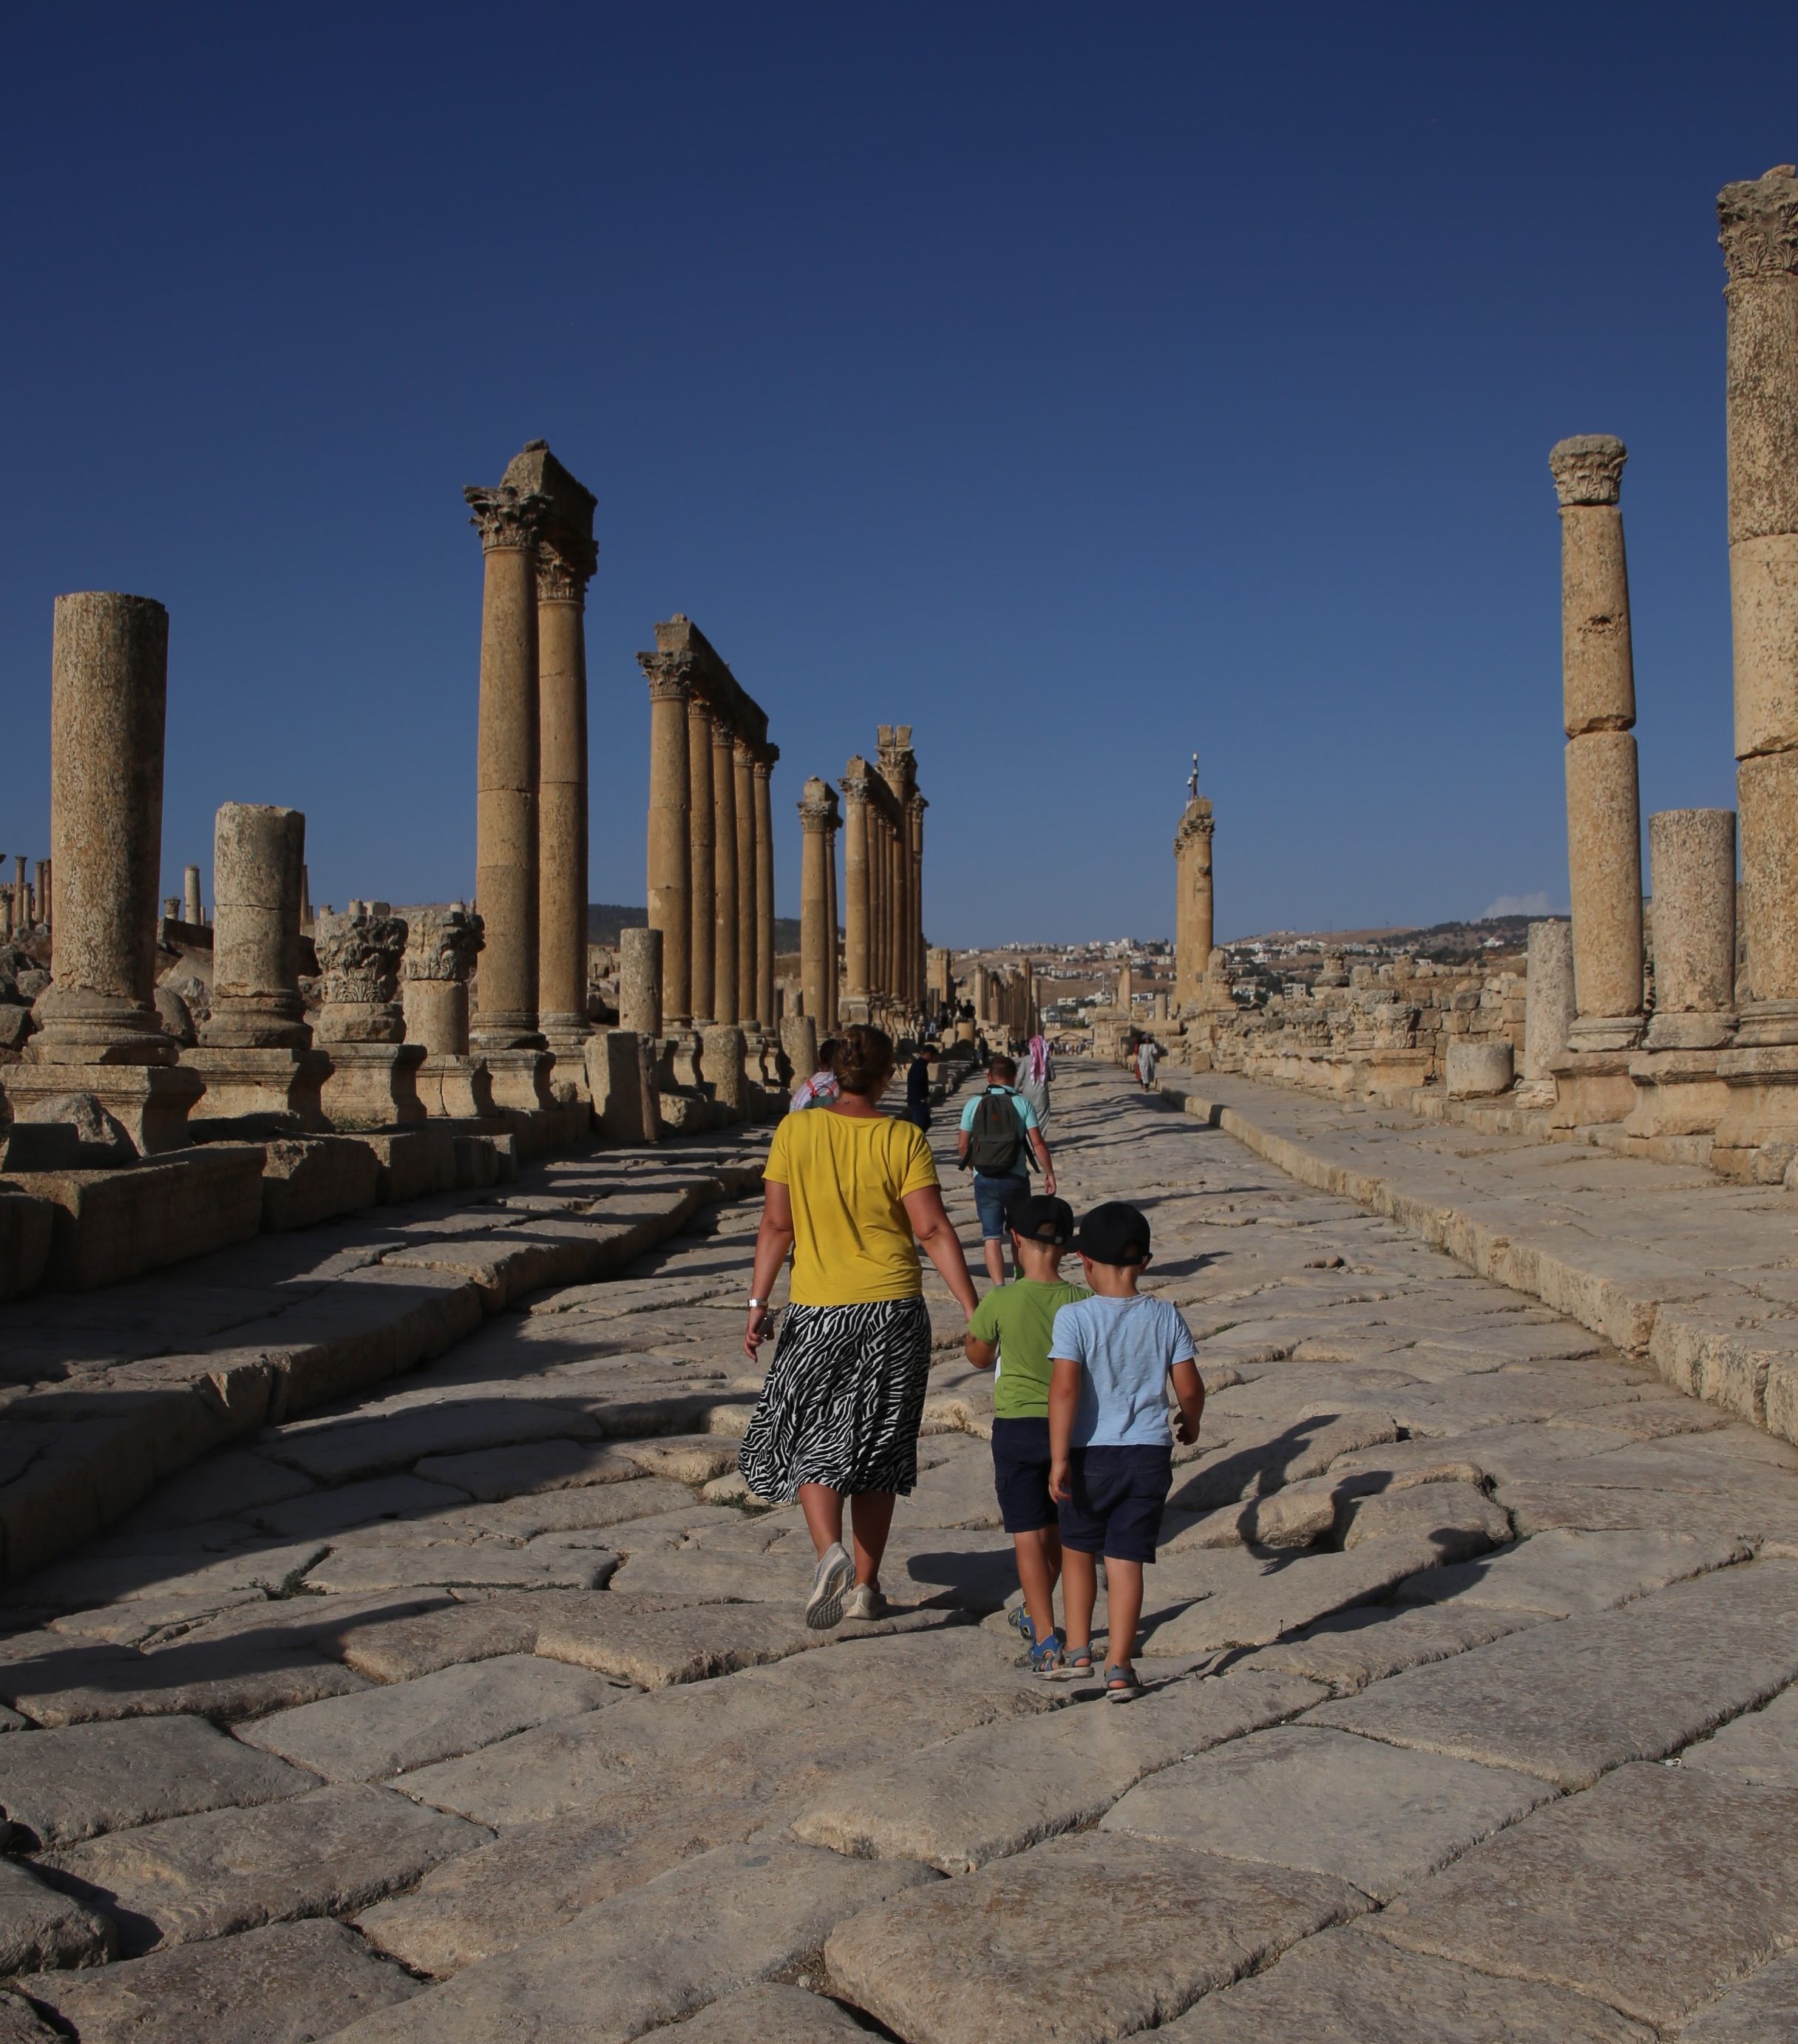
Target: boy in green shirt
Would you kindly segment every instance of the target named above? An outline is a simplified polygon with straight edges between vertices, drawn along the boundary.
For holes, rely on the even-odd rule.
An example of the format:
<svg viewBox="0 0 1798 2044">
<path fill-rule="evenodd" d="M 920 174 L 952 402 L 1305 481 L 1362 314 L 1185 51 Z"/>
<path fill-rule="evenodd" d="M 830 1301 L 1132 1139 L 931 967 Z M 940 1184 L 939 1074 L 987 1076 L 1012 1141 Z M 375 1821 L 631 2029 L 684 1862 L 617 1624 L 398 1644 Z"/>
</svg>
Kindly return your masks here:
<svg viewBox="0 0 1798 2044">
<path fill-rule="evenodd" d="M 1050 1493 L 1049 1397 L 1051 1335 L 1058 1309 L 1092 1296 L 1085 1287 L 1060 1281 L 1059 1265 L 1074 1229 L 1074 1216 L 1066 1201 L 1045 1195 L 1026 1195 L 1012 1201 L 1006 1211 L 1017 1274 L 1012 1282 L 989 1289 L 970 1320 L 963 1347 L 969 1362 L 979 1369 L 997 1364 L 992 1443 L 996 1486 L 1004 1525 L 1013 1537 L 1024 1604 L 1012 1617 L 1027 1642 L 1032 1669 L 1046 1676 L 1059 1671 L 1062 1639 L 1054 1627 L 1054 1592 L 1062 1570 L 1058 1508 Z"/>
</svg>

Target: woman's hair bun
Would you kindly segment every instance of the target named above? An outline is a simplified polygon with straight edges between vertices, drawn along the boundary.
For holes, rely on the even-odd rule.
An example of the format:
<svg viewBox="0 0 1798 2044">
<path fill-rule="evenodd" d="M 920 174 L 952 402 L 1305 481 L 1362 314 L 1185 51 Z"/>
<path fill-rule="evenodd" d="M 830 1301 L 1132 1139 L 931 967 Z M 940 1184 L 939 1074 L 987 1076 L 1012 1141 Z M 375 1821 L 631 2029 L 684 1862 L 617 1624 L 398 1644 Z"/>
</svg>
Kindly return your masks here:
<svg viewBox="0 0 1798 2044">
<path fill-rule="evenodd" d="M 895 1062 L 893 1039 L 882 1030 L 870 1024 L 851 1024 L 836 1044 L 832 1059 L 832 1068 L 841 1091 L 865 1097 L 878 1093 L 891 1074 Z"/>
</svg>

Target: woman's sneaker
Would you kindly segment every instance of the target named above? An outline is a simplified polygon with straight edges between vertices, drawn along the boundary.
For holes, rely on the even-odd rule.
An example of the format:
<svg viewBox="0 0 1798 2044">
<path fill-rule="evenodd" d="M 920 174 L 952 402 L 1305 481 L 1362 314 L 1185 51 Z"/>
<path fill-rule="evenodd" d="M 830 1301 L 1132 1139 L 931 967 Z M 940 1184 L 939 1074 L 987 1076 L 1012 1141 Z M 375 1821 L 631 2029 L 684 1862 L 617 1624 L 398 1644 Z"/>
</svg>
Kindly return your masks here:
<svg viewBox="0 0 1798 2044">
<path fill-rule="evenodd" d="M 805 1624 L 811 1629 L 831 1629 L 840 1623 L 843 1616 L 844 1594 L 854 1580 L 854 1563 L 840 1542 L 834 1542 L 819 1559 L 805 1612 Z"/>
<path fill-rule="evenodd" d="M 843 1600 L 842 1615 L 844 1620 L 875 1621 L 888 1616 L 888 1602 L 877 1586 L 858 1582 L 850 1589 Z"/>
</svg>

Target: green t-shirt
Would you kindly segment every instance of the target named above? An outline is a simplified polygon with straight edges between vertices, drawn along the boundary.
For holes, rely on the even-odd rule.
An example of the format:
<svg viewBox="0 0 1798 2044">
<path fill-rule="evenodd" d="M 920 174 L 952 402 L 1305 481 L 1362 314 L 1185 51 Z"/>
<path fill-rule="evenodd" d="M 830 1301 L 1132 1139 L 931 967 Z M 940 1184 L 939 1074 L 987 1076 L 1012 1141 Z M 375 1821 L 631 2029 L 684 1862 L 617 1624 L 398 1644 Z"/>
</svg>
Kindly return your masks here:
<svg viewBox="0 0 1798 2044">
<path fill-rule="evenodd" d="M 1087 1287 L 1064 1281 L 1049 1282 L 1020 1278 L 990 1289 L 979 1303 L 969 1324 L 970 1333 L 982 1343 L 998 1345 L 1000 1355 L 994 1389 L 994 1414 L 998 1419 L 1043 1418 L 1047 1416 L 1051 1366 L 1050 1344 L 1055 1315 L 1059 1308 L 1092 1297 Z"/>
</svg>

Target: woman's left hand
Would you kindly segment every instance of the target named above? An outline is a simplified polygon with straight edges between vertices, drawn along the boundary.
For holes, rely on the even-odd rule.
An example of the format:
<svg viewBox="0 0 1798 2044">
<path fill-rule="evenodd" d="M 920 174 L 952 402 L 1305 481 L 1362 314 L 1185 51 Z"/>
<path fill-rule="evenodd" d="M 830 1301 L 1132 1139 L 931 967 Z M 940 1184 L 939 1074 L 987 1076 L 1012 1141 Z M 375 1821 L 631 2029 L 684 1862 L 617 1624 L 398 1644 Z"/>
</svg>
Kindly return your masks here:
<svg viewBox="0 0 1798 2044">
<path fill-rule="evenodd" d="M 756 1360 L 759 1347 L 768 1336 L 772 1314 L 770 1308 L 763 1307 L 750 1311 L 743 1343 L 744 1352 L 751 1361 Z"/>
</svg>

